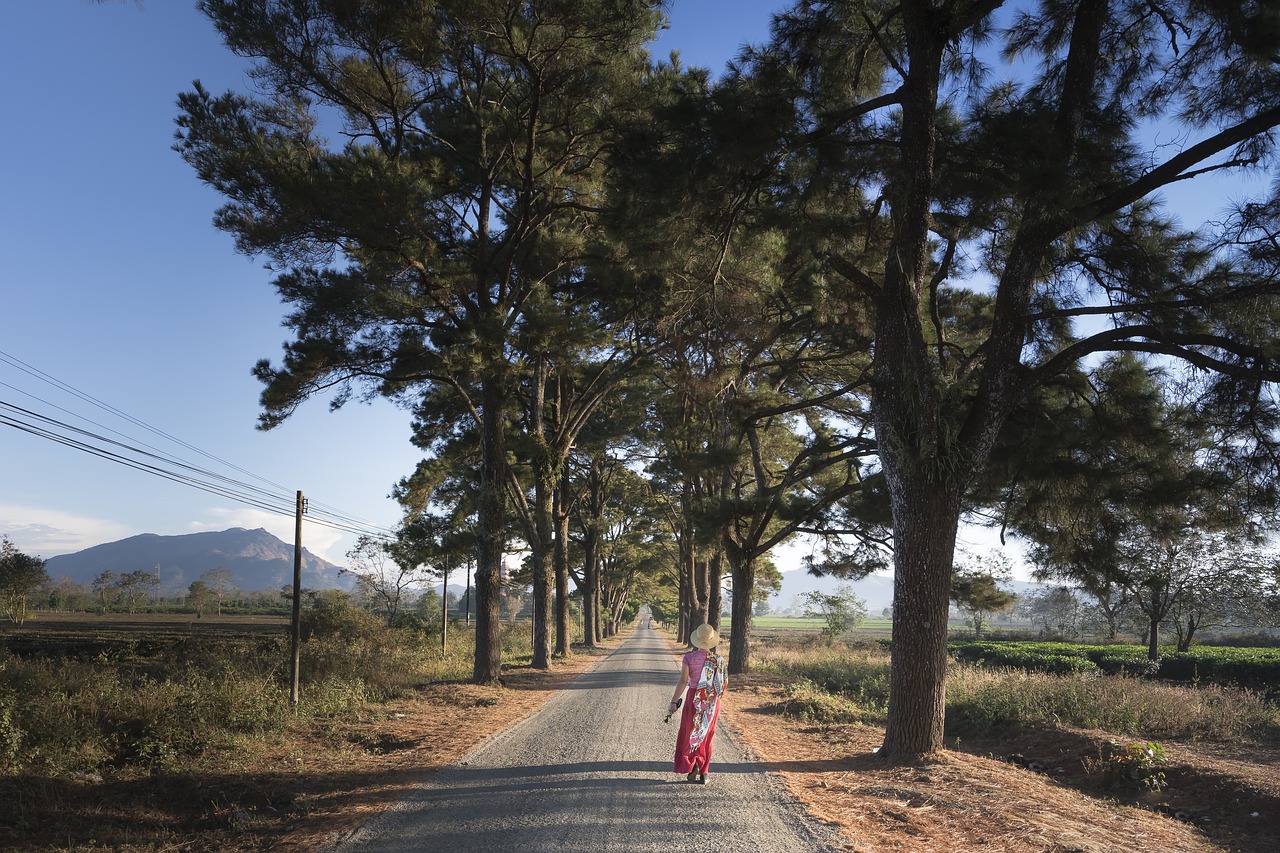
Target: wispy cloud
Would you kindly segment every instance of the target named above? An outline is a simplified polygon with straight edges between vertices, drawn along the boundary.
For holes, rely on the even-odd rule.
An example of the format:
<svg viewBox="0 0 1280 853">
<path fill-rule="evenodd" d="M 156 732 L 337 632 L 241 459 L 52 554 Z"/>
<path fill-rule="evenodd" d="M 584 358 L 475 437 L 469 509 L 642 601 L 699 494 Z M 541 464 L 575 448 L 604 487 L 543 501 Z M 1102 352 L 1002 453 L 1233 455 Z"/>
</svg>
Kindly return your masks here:
<svg viewBox="0 0 1280 853">
<path fill-rule="evenodd" d="M 26 553 L 46 558 L 74 552 L 106 542 L 115 541 L 143 532 L 110 520 L 78 515 L 40 507 L 0 503 L 0 532 L 7 536 L 20 549 Z"/>
</svg>

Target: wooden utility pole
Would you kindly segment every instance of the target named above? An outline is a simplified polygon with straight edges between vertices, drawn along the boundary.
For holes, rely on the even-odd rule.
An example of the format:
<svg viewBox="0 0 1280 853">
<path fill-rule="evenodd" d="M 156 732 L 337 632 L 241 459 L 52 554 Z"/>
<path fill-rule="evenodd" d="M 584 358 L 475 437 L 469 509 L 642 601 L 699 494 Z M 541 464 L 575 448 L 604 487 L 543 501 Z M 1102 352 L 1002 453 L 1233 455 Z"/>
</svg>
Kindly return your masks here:
<svg viewBox="0 0 1280 853">
<path fill-rule="evenodd" d="M 449 563 L 449 557 L 446 553 L 444 567 L 441 596 L 442 600 L 442 654 L 447 654 L 447 633 L 448 613 L 449 609 L 447 596 L 448 596 L 447 588 L 450 568 Z"/>
<path fill-rule="evenodd" d="M 306 509 L 306 502 L 301 490 L 296 492 L 295 541 L 291 630 L 291 662 L 290 673 L 291 677 L 290 706 L 295 711 L 299 702 L 300 630 L 302 551 L 302 517 Z"/>
</svg>

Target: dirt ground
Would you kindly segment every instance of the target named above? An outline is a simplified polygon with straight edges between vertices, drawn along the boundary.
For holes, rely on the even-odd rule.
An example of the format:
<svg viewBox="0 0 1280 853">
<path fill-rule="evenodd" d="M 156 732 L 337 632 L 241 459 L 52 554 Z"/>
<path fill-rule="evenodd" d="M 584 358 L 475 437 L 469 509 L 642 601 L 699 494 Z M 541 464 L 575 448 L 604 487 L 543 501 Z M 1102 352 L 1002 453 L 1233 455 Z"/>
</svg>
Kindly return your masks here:
<svg viewBox="0 0 1280 853">
<path fill-rule="evenodd" d="M 812 727 L 780 713 L 781 683 L 766 676 L 745 676 L 730 683 L 723 720 L 737 738 L 820 819 L 841 827 L 850 851 L 1081 851 L 1235 851 L 1255 853 L 1280 850 L 1280 755 L 1240 747 L 1166 744 L 1168 789 L 1144 796 L 1102 787 L 1091 772 L 1105 733 L 1070 731 L 1018 736 L 995 743 L 965 743 L 925 767 L 886 767 L 873 755 L 883 730 L 861 726 Z M 0 823 L 0 849 L 16 851 L 107 849 L 122 851 L 317 851 L 337 833 L 351 830 L 390 804 L 424 777 L 539 708 L 554 692 L 598 660 L 599 651 L 556 663 L 550 673 L 517 668 L 506 675 L 502 687 L 437 684 L 373 717 L 300 731 L 232 765 L 213 756 L 189 773 L 156 775 L 142 779 L 2 780 L 0 802 L 9 804 Z"/>
<path fill-rule="evenodd" d="M 1029 733 L 990 742 L 969 742 L 945 752 L 934 765 L 888 768 L 873 754 L 883 738 L 883 729 L 853 725 L 812 727 L 778 712 L 783 699 L 779 680 L 762 676 L 744 676 L 730 686 L 725 713 L 735 733 L 815 816 L 840 827 L 852 851 L 1054 851 L 1058 853 L 1128 851 L 1227 851 L 1275 853 L 1280 847 L 1280 751 L 1261 752 L 1233 745 L 1165 745 L 1167 788 L 1145 794 L 1108 785 L 1096 768 L 1107 733 L 1083 731 Z"/>
</svg>

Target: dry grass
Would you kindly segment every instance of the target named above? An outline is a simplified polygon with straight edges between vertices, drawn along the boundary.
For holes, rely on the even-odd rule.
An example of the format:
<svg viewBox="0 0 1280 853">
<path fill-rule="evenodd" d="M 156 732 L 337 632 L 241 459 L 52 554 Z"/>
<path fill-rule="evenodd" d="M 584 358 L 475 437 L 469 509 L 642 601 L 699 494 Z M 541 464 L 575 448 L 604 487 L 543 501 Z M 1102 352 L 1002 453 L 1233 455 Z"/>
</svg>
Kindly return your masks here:
<svg viewBox="0 0 1280 853">
<path fill-rule="evenodd" d="M 505 666 L 501 686 L 480 686 L 458 681 L 398 688 L 399 697 L 380 704 L 345 703 L 345 713 L 329 716 L 298 716 L 265 735 L 250 733 L 208 744 L 200 754 L 185 757 L 180 767 L 103 769 L 99 772 L 49 774 L 40 770 L 18 771 L 0 778 L 0 850 L 22 853 L 100 850 L 134 853 L 146 851 L 315 851 L 336 833 L 351 830 L 399 799 L 423 778 L 529 714 L 599 658 L 597 654 L 579 653 L 542 672 L 525 666 Z M 343 702 L 314 684 L 306 701 Z"/>
<path fill-rule="evenodd" d="M 969 665 L 957 665 L 950 668 L 948 680 L 948 731 L 1063 723 L 1079 727 L 1103 729 L 1116 734 L 1155 740 L 1265 740 L 1280 721 L 1276 708 L 1252 690 L 1213 684 L 1194 686 L 1167 684 L 1125 675 L 1110 676 L 1034 673 L 1018 670 L 995 670 Z"/>
<path fill-rule="evenodd" d="M 794 693 L 776 673 L 734 678 L 726 695 L 725 726 L 818 817 L 839 826 L 854 851 L 1012 851 L 1236 851 L 1246 853 L 1273 851 L 1280 832 L 1280 752 L 1253 744 L 1166 743 L 1168 787 L 1162 792 L 1142 793 L 1104 788 L 1086 771 L 1110 733 L 1096 730 L 1026 728 L 1001 738 L 968 738 L 926 767 L 887 767 L 873 755 L 884 734 L 876 725 L 849 723 L 813 724 L 781 712 Z M 457 682 L 422 685 L 396 699 L 346 716 L 294 721 L 267 738 L 248 735 L 198 757 L 185 770 L 99 779 L 18 775 L 0 780 L 0 848 L 10 852 L 107 849 L 128 853 L 147 851 L 315 851 L 339 832 L 349 831 L 402 797 L 416 782 L 530 713 L 598 658 L 580 653 L 545 673 L 518 666 L 509 670 L 499 688 Z M 1011 763 L 1016 754 L 1036 759 L 1043 773 Z M 1184 810 L 1186 821 L 1169 816 Z"/>
</svg>

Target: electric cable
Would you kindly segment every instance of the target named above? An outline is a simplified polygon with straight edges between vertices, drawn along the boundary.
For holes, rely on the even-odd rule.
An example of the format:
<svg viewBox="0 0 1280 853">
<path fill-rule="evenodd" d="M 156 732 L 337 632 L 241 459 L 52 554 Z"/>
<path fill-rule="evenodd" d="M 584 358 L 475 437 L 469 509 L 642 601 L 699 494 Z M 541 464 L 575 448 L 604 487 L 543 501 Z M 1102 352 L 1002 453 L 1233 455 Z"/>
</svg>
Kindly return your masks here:
<svg viewBox="0 0 1280 853">
<path fill-rule="evenodd" d="M 0 401 L 0 423 L 71 448 L 188 486 L 270 512 L 290 517 L 296 514 L 295 493 L 283 486 L 192 445 L 86 393 L 1 350 L 0 361 L 83 401 L 274 489 L 269 489 L 231 477 L 192 463 L 7 383 L 0 384 L 55 410 L 126 440 L 121 441 L 15 404 Z M 307 520 L 324 527 L 385 540 L 394 536 L 394 531 L 309 498 Z"/>
<path fill-rule="evenodd" d="M 285 493 L 289 491 L 287 487 L 252 473 L 214 455 L 208 453 L 74 387 L 5 352 L 0 349 L 0 360 L 33 377 L 52 385 L 57 388 L 103 410 L 190 450 L 248 476 L 275 487 Z M 75 416 L 92 423 L 90 419 L 77 414 Z M 26 392 L 21 392 L 38 399 Z"/>
<path fill-rule="evenodd" d="M 0 412 L 0 424 L 14 428 L 128 467 L 286 517 L 295 517 L 297 506 L 272 503 L 248 493 L 235 491 L 229 487 L 207 482 L 193 476 L 134 459 L 58 432 L 53 429 L 30 423 Z M 358 535 L 367 535 L 384 539 L 392 532 L 383 528 L 376 529 L 349 524 L 336 519 L 309 514 L 306 519 L 318 525 Z M 132 452 L 142 452 L 125 445 L 119 446 Z M 0 407 L 13 408 L 1 400 Z M 69 426 L 55 421 L 54 426 Z M 73 427 L 68 427 L 76 432 L 84 432 Z"/>
</svg>

